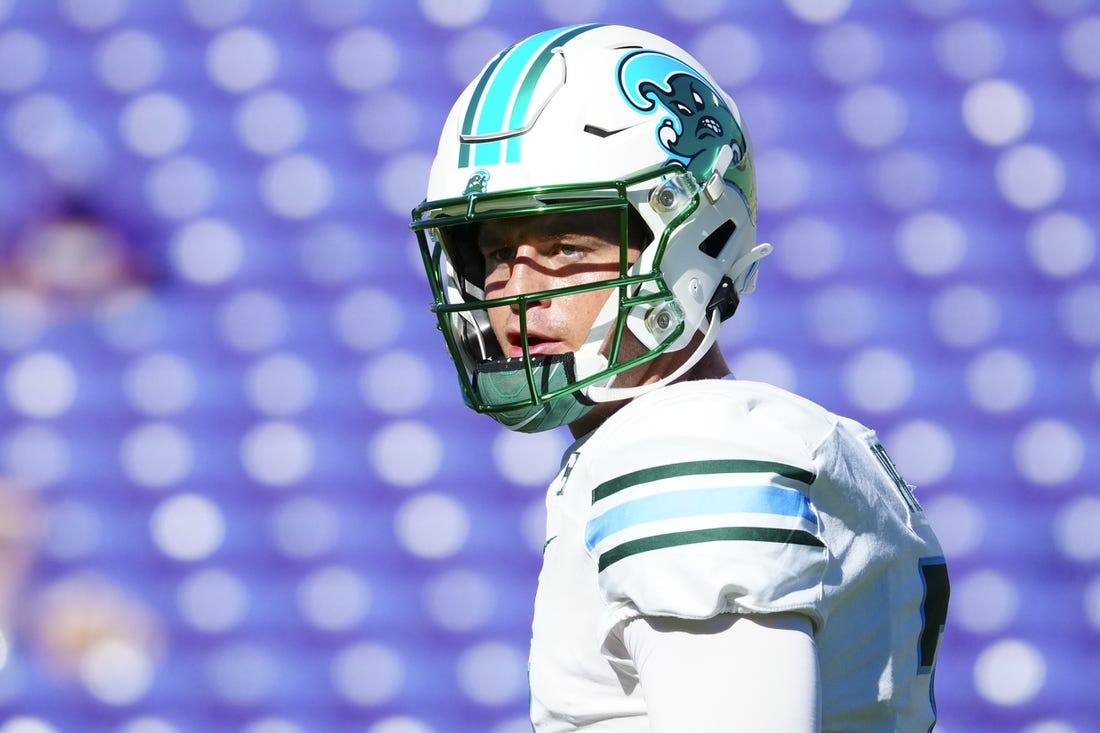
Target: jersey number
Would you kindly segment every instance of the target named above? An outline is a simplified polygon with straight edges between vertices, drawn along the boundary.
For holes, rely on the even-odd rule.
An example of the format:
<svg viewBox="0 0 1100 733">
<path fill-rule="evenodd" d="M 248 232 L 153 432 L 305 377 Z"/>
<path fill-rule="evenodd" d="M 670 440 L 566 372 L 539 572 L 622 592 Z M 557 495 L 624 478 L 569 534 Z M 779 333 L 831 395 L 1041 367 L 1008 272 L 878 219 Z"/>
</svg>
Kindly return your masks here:
<svg viewBox="0 0 1100 733">
<path fill-rule="evenodd" d="M 919 642 L 919 672 L 923 674 L 931 671 L 935 661 L 938 646 L 945 626 L 950 592 L 950 587 L 946 564 L 943 557 L 923 558 L 920 562 L 920 570 L 924 587 L 924 595 L 921 606 L 922 626 Z"/>
</svg>

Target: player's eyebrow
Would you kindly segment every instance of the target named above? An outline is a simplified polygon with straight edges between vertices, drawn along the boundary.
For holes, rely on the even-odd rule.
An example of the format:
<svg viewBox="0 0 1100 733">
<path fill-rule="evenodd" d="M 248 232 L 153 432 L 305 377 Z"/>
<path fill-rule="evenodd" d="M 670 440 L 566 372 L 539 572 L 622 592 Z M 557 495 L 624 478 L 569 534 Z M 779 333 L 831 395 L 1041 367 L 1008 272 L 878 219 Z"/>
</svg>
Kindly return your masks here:
<svg viewBox="0 0 1100 733">
<path fill-rule="evenodd" d="M 612 234 L 617 241 L 617 230 L 610 223 L 594 217 L 575 214 L 553 216 L 547 215 L 528 217 L 501 223 L 497 226 L 481 226 L 476 239 L 478 248 L 483 251 L 489 248 L 517 241 L 526 238 L 532 239 L 579 240 L 588 238 L 611 239 Z"/>
<path fill-rule="evenodd" d="M 478 233 L 474 239 L 476 247 L 479 251 L 483 252 L 499 244 L 502 238 L 498 236 L 494 236 L 492 232 L 486 233 L 484 227 L 480 227 Z"/>
</svg>

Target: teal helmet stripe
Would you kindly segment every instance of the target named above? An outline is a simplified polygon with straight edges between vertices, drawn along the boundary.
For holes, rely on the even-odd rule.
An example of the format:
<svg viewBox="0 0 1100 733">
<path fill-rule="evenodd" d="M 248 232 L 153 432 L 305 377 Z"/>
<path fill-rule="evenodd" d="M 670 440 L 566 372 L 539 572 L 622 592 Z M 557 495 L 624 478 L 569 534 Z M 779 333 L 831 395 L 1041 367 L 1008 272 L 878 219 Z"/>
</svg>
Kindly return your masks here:
<svg viewBox="0 0 1100 733">
<path fill-rule="evenodd" d="M 524 123 L 535 86 L 552 57 L 553 49 L 566 43 L 573 38 L 587 31 L 600 26 L 598 24 L 588 24 L 574 27 L 568 30 L 556 39 L 535 59 L 521 85 L 509 122 L 509 129 L 514 130 L 520 128 Z M 508 139 L 506 162 L 519 162 L 522 142 L 522 137 L 516 136 Z"/>
<path fill-rule="evenodd" d="M 489 135 L 506 132 L 504 125 L 504 119 L 508 105 L 512 101 L 519 77 L 533 57 L 537 59 L 544 55 L 548 57 L 558 34 L 557 30 L 540 33 L 519 44 L 500 67 L 484 101 L 477 123 L 477 135 Z M 500 162 L 502 143 L 498 140 L 480 144 L 475 148 L 475 165 L 492 165 Z"/>
<path fill-rule="evenodd" d="M 485 135 L 501 132 L 505 107 L 518 78 L 527 63 L 543 44 L 557 35 L 557 30 L 537 34 L 511 47 L 498 57 L 483 74 L 471 98 L 461 131 L 462 135 Z M 479 166 L 499 162 L 499 141 L 477 144 L 474 163 Z M 460 145 L 460 167 L 468 167 L 470 143 Z"/>
<path fill-rule="evenodd" d="M 484 71 L 475 88 L 466 111 L 461 132 L 463 136 L 505 134 L 521 127 L 528 110 L 533 91 L 541 74 L 549 63 L 553 50 L 574 37 L 597 26 L 585 25 L 550 30 L 535 35 L 506 50 Z M 501 162 L 501 142 L 497 140 L 475 144 L 474 165 L 489 165 Z M 470 143 L 462 143 L 459 152 L 459 167 L 470 167 Z M 509 146 L 509 162 L 515 162 L 519 157 L 518 144 L 514 151 Z M 512 111 L 506 129 L 504 123 L 510 104 Z"/>
<path fill-rule="evenodd" d="M 509 47 L 499 54 L 488 66 L 480 77 L 471 97 L 471 101 L 466 110 L 461 131 L 462 135 L 468 135 L 472 131 L 478 105 L 484 90 L 498 65 L 513 47 Z M 464 168 L 469 166 L 470 145 L 465 143 L 460 145 L 458 168 Z"/>
</svg>

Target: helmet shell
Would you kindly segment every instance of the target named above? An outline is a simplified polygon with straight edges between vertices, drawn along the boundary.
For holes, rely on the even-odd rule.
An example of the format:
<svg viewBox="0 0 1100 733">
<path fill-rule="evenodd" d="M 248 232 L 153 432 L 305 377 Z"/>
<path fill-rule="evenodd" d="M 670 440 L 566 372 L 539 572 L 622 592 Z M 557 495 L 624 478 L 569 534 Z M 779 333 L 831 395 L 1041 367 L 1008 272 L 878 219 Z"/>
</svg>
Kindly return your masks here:
<svg viewBox="0 0 1100 733">
<path fill-rule="evenodd" d="M 430 219 L 473 222 L 520 205 L 527 211 L 541 192 L 552 191 L 557 201 L 582 201 L 615 184 L 653 236 L 631 269 L 638 279 L 627 307 L 617 293 L 610 299 L 577 360 L 576 381 L 584 383 L 608 365 L 590 357 L 609 328 L 629 330 L 652 355 L 684 348 L 711 322 L 716 293 L 727 299 L 754 289 L 757 262 L 771 247 L 756 244 L 756 195 L 751 146 L 737 105 L 690 54 L 664 38 L 642 30 L 618 25 L 582 25 L 549 30 L 526 38 L 501 51 L 464 90 L 447 116 L 430 174 L 426 200 L 415 212 L 414 230 L 428 229 Z M 429 273 L 442 262 L 444 272 L 436 274 L 437 306 L 463 303 L 464 313 L 441 320 L 441 328 L 488 334 L 472 310 L 481 294 L 442 259 L 430 253 L 427 235 L 420 237 Z M 491 357 L 463 350 L 462 344 L 489 339 L 449 338 L 460 371 Z M 543 398 L 532 393 L 532 405 Z"/>
</svg>

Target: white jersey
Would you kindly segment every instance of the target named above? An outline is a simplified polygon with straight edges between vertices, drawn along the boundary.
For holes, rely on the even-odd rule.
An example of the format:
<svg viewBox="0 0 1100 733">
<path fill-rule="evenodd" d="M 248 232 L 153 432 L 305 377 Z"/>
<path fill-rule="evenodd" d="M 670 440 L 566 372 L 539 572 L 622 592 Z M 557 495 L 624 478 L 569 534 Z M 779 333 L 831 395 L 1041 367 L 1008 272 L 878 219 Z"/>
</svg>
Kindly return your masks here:
<svg viewBox="0 0 1100 733">
<path fill-rule="evenodd" d="M 942 551 L 919 506 L 870 429 L 780 389 L 764 384 L 727 379 L 684 382 L 665 387 L 632 401 L 566 453 L 562 470 L 547 491 L 547 536 L 535 605 L 530 665 L 532 723 L 537 733 L 648 733 L 649 725 L 636 671 L 621 642 L 624 623 L 641 615 L 704 619 L 720 614 L 794 612 L 812 620 L 820 666 L 823 733 L 928 732 L 935 722 L 932 683 L 936 649 L 946 615 L 948 582 Z"/>
</svg>

